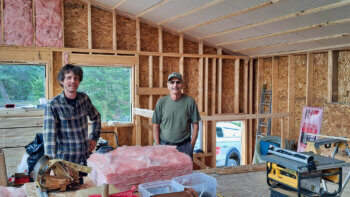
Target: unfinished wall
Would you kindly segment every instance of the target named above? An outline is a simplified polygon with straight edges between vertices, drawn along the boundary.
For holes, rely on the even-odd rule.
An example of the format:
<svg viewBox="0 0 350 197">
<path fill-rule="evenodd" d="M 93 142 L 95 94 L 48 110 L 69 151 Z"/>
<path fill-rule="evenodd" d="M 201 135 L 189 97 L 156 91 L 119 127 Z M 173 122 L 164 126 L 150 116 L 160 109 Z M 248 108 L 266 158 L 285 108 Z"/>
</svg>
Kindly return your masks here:
<svg viewBox="0 0 350 197">
<path fill-rule="evenodd" d="M 261 81 L 260 80 L 261 87 L 264 84 L 266 84 L 266 88 L 267 90 L 271 90 L 272 86 L 272 60 L 271 58 L 267 58 L 263 60 L 263 69 L 262 74 L 263 74 L 261 78 L 260 77 Z"/>
<path fill-rule="evenodd" d="M 59 84 L 57 81 L 57 77 L 60 69 L 61 69 L 63 65 L 62 64 L 62 52 L 53 51 L 53 80 L 52 78 L 53 85 L 53 96 L 55 96 L 59 94 L 63 91 L 63 89 Z"/>
<path fill-rule="evenodd" d="M 338 102 L 341 103 L 350 103 L 350 78 L 349 80 L 350 72 L 350 51 L 341 51 L 339 52 L 338 65 Z"/>
<path fill-rule="evenodd" d="M 117 49 L 120 50 L 128 50 L 135 51 L 136 49 L 136 21 L 119 15 L 116 15 L 116 23 L 117 29 L 116 27 L 117 35 Z"/>
<path fill-rule="evenodd" d="M 141 43 L 141 51 L 158 52 L 158 29 L 150 26 L 146 24 L 142 23 L 140 25 Z"/>
<path fill-rule="evenodd" d="M 276 112 L 280 113 L 284 112 L 288 112 L 288 57 L 279 57 L 278 60 L 278 76 L 276 88 L 277 88 L 277 97 L 278 103 Z M 281 129 L 280 121 L 276 119 L 277 123 L 277 128 L 273 132 L 274 134 L 278 136 L 281 134 Z M 285 118 L 284 131 L 287 131 L 288 127 L 287 122 L 287 118 Z"/>
<path fill-rule="evenodd" d="M 198 94 L 199 96 L 198 87 L 198 79 L 199 75 L 198 68 L 199 70 L 198 63 L 198 58 L 184 58 L 184 74 L 185 86 L 184 93 L 194 98 L 197 103 L 198 103 Z M 198 43 L 193 42 L 188 40 L 184 40 L 184 53 L 187 53 L 198 54 L 199 46 L 198 48 Z"/>
<path fill-rule="evenodd" d="M 33 30 L 32 11 L 32 0 L 4 0 L 4 39 L 4 44 L 8 45 L 29 46 L 33 46 Z"/>
<path fill-rule="evenodd" d="M 112 12 L 106 11 L 102 9 L 92 6 L 91 9 L 91 22 L 92 44 L 92 48 L 95 49 L 113 49 L 113 19 Z"/>
<path fill-rule="evenodd" d="M 226 59 L 222 61 L 222 109 L 222 113 L 233 113 L 234 111 L 234 79 L 235 73 L 234 69 L 235 65 L 235 61 L 233 60 Z"/>
<path fill-rule="evenodd" d="M 64 0 L 64 39 L 65 45 L 63 46 L 70 48 L 88 48 L 88 9 L 87 4 L 82 1 L 78 0 Z"/>
<path fill-rule="evenodd" d="M 313 98 L 313 105 L 311 106 L 319 107 L 323 107 L 323 103 L 327 102 L 328 80 L 328 53 L 316 53 L 318 54 L 314 54 L 313 69 Z"/>
<path fill-rule="evenodd" d="M 62 47 L 63 45 L 62 19 L 62 0 L 35 0 L 35 21 L 36 29 L 35 27 L 36 32 L 35 36 L 36 46 L 53 47 Z"/>
<path fill-rule="evenodd" d="M 162 37 L 163 35 L 163 52 L 166 53 L 178 53 L 179 51 L 179 36 L 166 32 L 163 32 Z"/>
</svg>

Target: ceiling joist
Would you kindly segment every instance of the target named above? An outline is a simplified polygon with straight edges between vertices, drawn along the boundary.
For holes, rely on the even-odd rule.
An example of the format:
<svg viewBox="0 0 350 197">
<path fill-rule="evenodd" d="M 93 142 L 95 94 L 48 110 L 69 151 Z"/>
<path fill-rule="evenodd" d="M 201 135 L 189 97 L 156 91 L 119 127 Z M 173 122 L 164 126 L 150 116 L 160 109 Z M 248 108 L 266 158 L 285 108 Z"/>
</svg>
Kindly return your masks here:
<svg viewBox="0 0 350 197">
<path fill-rule="evenodd" d="M 113 6 L 113 9 L 116 9 L 128 0 L 121 0 Z"/>
<path fill-rule="evenodd" d="M 324 6 L 319 7 L 310 9 L 309 10 L 301 11 L 294 13 L 285 15 L 280 17 L 274 18 L 267 20 L 243 26 L 230 29 L 215 33 L 204 36 L 198 39 L 205 39 L 214 37 L 242 30 L 259 26 L 271 23 L 280 21 L 299 16 L 310 14 L 318 12 L 335 8 L 343 6 L 348 5 L 350 4 L 350 0 L 345 0 L 340 2 L 326 5 Z"/>
<path fill-rule="evenodd" d="M 163 5 L 171 1 L 172 0 L 163 0 L 158 3 L 147 9 L 136 15 L 136 17 L 141 17 L 148 13 L 149 13 L 154 10 Z"/>
</svg>

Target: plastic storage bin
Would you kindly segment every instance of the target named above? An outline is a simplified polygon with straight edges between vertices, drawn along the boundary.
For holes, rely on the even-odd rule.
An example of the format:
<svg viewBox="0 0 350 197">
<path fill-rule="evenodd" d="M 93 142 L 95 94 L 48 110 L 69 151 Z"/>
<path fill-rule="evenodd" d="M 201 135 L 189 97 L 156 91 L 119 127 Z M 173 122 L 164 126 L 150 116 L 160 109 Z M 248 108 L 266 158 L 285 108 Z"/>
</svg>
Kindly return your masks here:
<svg viewBox="0 0 350 197">
<path fill-rule="evenodd" d="M 216 197 L 216 192 L 217 180 L 214 178 L 203 173 L 198 172 L 194 172 L 194 173 L 187 175 L 182 176 L 173 178 L 171 184 L 173 186 L 183 191 L 185 187 L 186 188 L 191 188 L 195 190 L 198 193 L 199 197 Z"/>
<path fill-rule="evenodd" d="M 149 197 L 153 195 L 160 194 L 183 191 L 183 189 L 181 190 L 178 188 L 172 186 L 171 184 L 171 180 L 166 180 L 162 181 L 159 181 L 141 184 L 139 186 L 138 190 L 142 197 Z"/>
</svg>

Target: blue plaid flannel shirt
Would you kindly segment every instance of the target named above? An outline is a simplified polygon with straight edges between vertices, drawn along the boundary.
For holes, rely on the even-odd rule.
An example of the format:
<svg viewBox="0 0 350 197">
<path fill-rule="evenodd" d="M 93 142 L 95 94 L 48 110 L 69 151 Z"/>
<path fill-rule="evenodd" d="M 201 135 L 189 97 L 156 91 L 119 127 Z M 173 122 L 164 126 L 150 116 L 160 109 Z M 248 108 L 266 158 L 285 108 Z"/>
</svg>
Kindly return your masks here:
<svg viewBox="0 0 350 197">
<path fill-rule="evenodd" d="M 101 119 L 100 114 L 96 109 L 89 98 L 85 93 L 77 92 L 76 108 L 68 104 L 63 92 L 61 94 L 55 97 L 47 104 L 45 112 L 44 129 L 43 135 L 44 137 L 44 144 L 45 154 L 53 158 L 61 159 L 79 164 L 86 165 L 86 161 L 88 157 L 88 153 L 89 145 L 88 141 L 89 139 L 98 140 L 101 128 Z M 88 124 L 87 115 L 92 122 L 92 131 L 88 139 L 88 137 Z"/>
</svg>

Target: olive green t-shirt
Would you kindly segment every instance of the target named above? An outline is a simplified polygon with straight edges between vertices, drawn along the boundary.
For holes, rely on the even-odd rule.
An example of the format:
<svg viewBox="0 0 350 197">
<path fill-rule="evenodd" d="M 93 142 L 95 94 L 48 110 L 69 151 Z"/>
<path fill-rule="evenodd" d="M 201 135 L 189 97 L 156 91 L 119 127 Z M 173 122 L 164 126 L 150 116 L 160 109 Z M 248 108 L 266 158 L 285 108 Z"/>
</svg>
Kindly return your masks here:
<svg viewBox="0 0 350 197">
<path fill-rule="evenodd" d="M 160 98 L 157 102 L 154 113 L 152 118 L 152 122 L 156 124 L 160 124 L 160 139 L 167 142 L 174 143 L 178 143 L 190 137 L 191 133 L 191 124 L 197 122 L 201 120 L 200 116 L 195 100 L 191 97 L 183 94 L 180 100 L 175 101 L 171 99 L 170 95 Z"/>
</svg>

